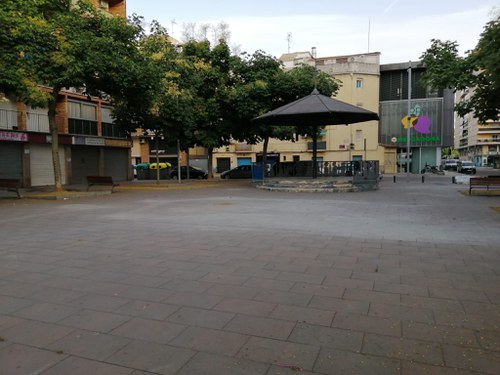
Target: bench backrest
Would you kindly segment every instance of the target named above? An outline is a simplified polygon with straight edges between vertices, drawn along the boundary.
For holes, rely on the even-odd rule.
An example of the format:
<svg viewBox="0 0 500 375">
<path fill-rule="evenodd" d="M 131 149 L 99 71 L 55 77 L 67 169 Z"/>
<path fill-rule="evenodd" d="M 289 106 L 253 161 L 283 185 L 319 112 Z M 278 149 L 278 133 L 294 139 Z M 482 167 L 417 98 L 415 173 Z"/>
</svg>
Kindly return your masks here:
<svg viewBox="0 0 500 375">
<path fill-rule="evenodd" d="M 470 178 L 469 183 L 469 184 L 473 185 L 494 184 L 500 184 L 500 176 L 496 177 L 478 177 Z"/>
</svg>

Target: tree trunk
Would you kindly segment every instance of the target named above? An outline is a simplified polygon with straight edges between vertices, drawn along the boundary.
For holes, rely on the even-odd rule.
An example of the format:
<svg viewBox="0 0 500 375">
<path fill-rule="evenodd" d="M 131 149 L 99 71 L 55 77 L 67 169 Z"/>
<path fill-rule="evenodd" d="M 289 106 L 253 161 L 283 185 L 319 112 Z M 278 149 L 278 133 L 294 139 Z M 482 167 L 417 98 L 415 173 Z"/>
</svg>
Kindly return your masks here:
<svg viewBox="0 0 500 375">
<path fill-rule="evenodd" d="M 52 97 L 48 105 L 48 114 L 49 126 L 51 137 L 51 142 L 52 160 L 54 172 L 54 191 L 59 192 L 63 191 L 62 182 L 62 178 L 60 161 L 59 154 L 58 130 L 56 121 L 57 109 L 57 102 L 60 89 L 54 88 L 52 92 Z"/>
<path fill-rule="evenodd" d="M 209 179 L 213 179 L 214 178 L 213 171 L 213 149 L 214 148 L 210 147 L 208 149 L 208 177 Z"/>
</svg>

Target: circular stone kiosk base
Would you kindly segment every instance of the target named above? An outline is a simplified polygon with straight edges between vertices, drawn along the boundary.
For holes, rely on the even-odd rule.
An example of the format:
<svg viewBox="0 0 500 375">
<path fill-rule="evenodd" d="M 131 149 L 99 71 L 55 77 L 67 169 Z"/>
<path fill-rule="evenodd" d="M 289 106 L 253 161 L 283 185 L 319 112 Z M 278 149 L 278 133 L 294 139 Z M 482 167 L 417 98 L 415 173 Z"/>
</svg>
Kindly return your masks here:
<svg viewBox="0 0 500 375">
<path fill-rule="evenodd" d="M 361 179 L 354 181 L 352 177 L 350 178 L 344 177 L 346 178 L 319 178 L 315 179 L 309 178 L 268 178 L 263 181 L 253 181 L 255 188 L 272 191 L 299 192 L 311 192 L 316 193 L 321 192 L 328 193 L 355 192 L 371 190 L 378 190 L 378 180 L 369 180 Z"/>
</svg>

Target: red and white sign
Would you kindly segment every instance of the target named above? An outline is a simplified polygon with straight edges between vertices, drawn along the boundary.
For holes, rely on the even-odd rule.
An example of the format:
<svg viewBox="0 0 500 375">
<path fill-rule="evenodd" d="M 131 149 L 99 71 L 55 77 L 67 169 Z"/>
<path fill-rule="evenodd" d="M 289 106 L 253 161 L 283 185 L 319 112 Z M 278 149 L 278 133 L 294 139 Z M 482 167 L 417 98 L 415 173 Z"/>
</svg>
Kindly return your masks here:
<svg viewBox="0 0 500 375">
<path fill-rule="evenodd" d="M 0 131 L 0 141 L 8 141 L 27 142 L 28 140 L 28 134 L 26 133 L 12 132 L 4 131 Z"/>
</svg>

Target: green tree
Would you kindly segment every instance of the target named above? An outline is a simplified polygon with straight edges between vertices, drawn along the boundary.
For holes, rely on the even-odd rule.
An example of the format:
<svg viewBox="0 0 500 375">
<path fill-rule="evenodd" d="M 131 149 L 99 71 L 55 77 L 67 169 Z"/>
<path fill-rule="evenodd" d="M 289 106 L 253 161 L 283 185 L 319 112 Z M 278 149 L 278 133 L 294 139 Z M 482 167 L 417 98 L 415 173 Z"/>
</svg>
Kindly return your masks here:
<svg viewBox="0 0 500 375">
<path fill-rule="evenodd" d="M 89 95 L 111 95 L 123 100 L 143 84 L 140 80 L 143 63 L 137 49 L 137 38 L 142 29 L 137 25 L 129 25 L 126 20 L 116 17 L 109 17 L 98 11 L 88 1 L 80 0 L 75 4 L 70 0 L 42 0 L 35 2 L 28 0 L 4 0 L 0 9 L 0 19 L 6 22 L 7 28 L 3 28 L 0 37 L 3 52 L 0 56 L 0 67 L 3 73 L 0 82 L 0 90 L 16 97 L 27 104 L 48 108 L 49 125 L 52 141 L 52 152 L 56 191 L 62 191 L 61 167 L 59 162 L 58 131 L 56 123 L 56 108 L 60 93 L 65 88 L 81 88 Z"/>
<path fill-rule="evenodd" d="M 493 20 L 487 23 L 474 50 L 468 52 L 465 57 L 459 56 L 457 42 L 448 41 L 432 40 L 431 47 L 426 50 L 421 57 L 426 68 L 426 72 L 423 78 L 424 83 L 432 88 L 440 89 L 447 88 L 455 90 L 473 89 L 473 93 L 468 101 L 457 103 L 456 110 L 462 116 L 468 113 L 473 113 L 481 122 L 500 119 L 500 16 L 497 15 Z"/>
</svg>

